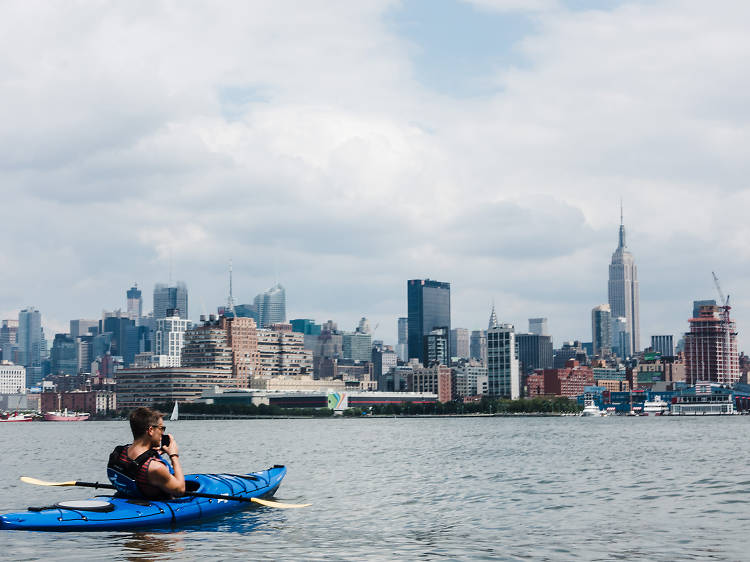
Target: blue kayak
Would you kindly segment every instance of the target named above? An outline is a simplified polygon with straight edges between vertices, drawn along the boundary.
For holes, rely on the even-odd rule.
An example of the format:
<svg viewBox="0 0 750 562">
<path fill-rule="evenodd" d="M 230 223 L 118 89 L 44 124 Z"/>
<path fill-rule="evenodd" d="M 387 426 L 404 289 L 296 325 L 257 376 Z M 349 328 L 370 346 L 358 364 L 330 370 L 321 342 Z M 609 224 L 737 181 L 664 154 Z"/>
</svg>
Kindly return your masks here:
<svg viewBox="0 0 750 562">
<path fill-rule="evenodd" d="M 184 496 L 180 498 L 162 501 L 124 498 L 113 496 L 100 496 L 92 500 L 61 502 L 52 506 L 28 508 L 30 511 L 0 515 L 0 529 L 51 531 L 88 531 L 124 529 L 140 527 L 166 527 L 199 519 L 213 517 L 247 508 L 254 504 L 244 501 L 234 501 L 230 498 L 269 498 L 275 493 L 286 473 L 286 467 L 276 466 L 267 470 L 242 475 L 230 474 L 194 474 L 185 476 L 187 492 L 192 492 L 225 496 L 219 499 L 213 498 Z"/>
</svg>

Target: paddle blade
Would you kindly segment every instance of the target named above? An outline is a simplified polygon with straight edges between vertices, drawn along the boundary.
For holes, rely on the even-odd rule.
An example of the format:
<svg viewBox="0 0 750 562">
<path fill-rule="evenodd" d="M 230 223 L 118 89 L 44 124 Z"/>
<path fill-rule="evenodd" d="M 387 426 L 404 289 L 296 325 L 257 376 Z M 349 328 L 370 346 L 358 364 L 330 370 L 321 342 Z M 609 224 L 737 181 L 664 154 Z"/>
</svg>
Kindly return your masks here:
<svg viewBox="0 0 750 562">
<path fill-rule="evenodd" d="M 31 477 L 23 476 L 19 478 L 23 482 L 30 484 L 42 486 L 76 486 L 76 481 L 60 482 L 51 482 L 45 481 Z"/>
<path fill-rule="evenodd" d="M 257 498 L 251 498 L 251 501 L 265 506 L 270 507 L 285 509 L 302 508 L 310 506 L 312 504 L 292 504 L 273 501 Z"/>
</svg>

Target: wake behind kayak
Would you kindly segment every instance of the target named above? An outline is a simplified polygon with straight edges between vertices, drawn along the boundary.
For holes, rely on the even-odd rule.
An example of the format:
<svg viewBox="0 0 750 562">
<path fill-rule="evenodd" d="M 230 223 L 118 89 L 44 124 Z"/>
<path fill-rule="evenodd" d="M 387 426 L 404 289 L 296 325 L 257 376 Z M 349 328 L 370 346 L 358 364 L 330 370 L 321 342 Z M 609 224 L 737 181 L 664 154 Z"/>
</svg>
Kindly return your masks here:
<svg viewBox="0 0 750 562">
<path fill-rule="evenodd" d="M 119 497 L 99 497 L 93 500 L 62 502 L 51 506 L 31 507 L 29 511 L 0 515 L 0 529 L 51 531 L 89 531 L 127 529 L 141 527 L 165 527 L 245 509 L 252 504 L 241 501 L 233 501 L 232 498 L 269 498 L 275 493 L 286 473 L 286 467 L 276 466 L 266 470 L 242 475 L 230 474 L 194 474 L 185 476 L 186 491 L 229 496 L 222 499 L 188 496 L 166 501 L 135 499 Z"/>
</svg>

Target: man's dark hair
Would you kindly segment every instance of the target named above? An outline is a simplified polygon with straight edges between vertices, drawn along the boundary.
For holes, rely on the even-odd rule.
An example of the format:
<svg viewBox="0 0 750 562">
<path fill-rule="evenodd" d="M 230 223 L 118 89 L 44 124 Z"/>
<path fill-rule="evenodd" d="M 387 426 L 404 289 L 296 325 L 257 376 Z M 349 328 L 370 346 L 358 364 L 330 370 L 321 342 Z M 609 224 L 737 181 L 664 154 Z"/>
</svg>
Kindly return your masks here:
<svg viewBox="0 0 750 562">
<path fill-rule="evenodd" d="M 160 411 L 151 409 L 146 407 L 140 407 L 131 412 L 129 419 L 131 429 L 134 439 L 140 438 L 148 432 L 149 427 L 157 425 L 160 418 L 163 418 L 163 414 Z"/>
</svg>

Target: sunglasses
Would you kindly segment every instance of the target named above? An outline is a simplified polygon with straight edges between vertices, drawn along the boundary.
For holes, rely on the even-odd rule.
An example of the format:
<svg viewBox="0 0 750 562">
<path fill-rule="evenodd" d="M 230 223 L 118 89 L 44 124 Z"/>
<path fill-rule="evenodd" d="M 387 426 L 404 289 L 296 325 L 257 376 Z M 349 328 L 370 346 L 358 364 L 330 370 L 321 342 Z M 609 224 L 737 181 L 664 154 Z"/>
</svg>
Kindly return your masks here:
<svg viewBox="0 0 750 562">
<path fill-rule="evenodd" d="M 149 427 L 156 428 L 160 429 L 162 432 L 166 431 L 166 426 L 162 425 L 153 425 Z"/>
</svg>

